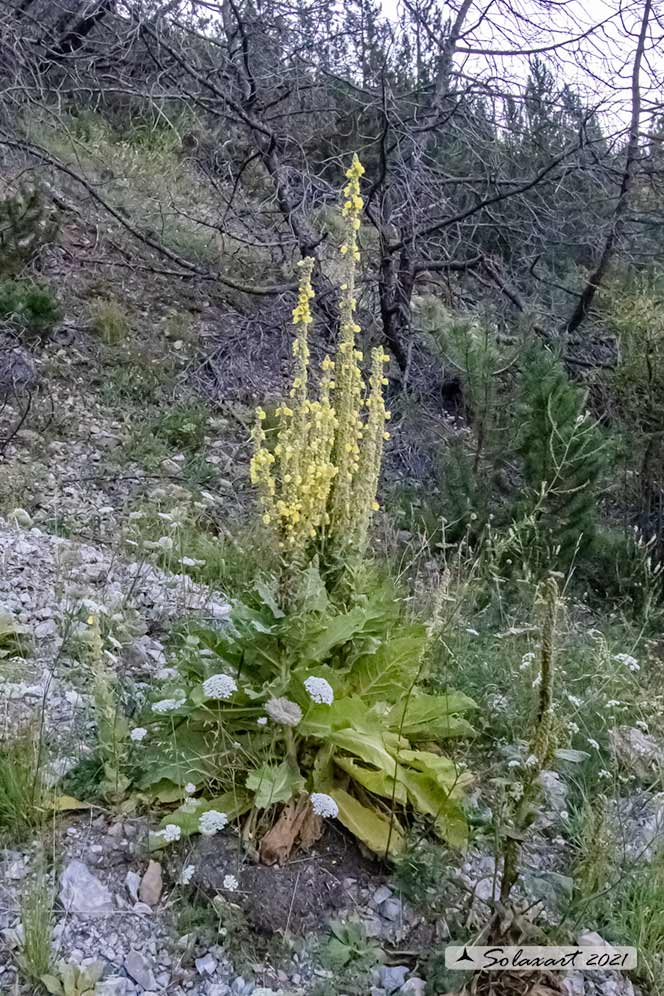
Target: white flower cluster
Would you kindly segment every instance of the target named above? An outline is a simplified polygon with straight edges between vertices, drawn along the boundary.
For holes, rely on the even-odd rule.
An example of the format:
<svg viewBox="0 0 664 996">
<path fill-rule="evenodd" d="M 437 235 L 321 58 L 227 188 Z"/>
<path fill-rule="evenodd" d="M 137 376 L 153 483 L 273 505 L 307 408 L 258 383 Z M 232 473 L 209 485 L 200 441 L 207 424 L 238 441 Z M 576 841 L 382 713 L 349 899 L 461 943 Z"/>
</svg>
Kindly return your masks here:
<svg viewBox="0 0 664 996">
<path fill-rule="evenodd" d="M 291 727 L 296 727 L 302 719 L 302 711 L 298 704 L 284 697 L 272 698 L 265 704 L 265 710 L 270 718 L 275 722 L 281 725 Z"/>
<path fill-rule="evenodd" d="M 314 676 L 310 676 L 304 680 L 304 686 L 307 692 L 314 703 L 329 705 L 334 701 L 334 692 L 332 687 L 326 679 Z"/>
<path fill-rule="evenodd" d="M 184 885 L 188 885 L 191 881 L 195 872 L 195 867 L 192 863 L 183 867 L 180 876 L 180 884 Z"/>
<path fill-rule="evenodd" d="M 161 836 L 166 843 L 172 843 L 178 841 L 181 836 L 181 828 L 175 824 L 168 824 L 159 832 L 159 836 Z"/>
<path fill-rule="evenodd" d="M 640 670 L 640 666 L 637 661 L 632 655 L 623 653 L 614 655 L 614 660 L 622 664 L 632 672 L 636 672 Z"/>
<path fill-rule="evenodd" d="M 334 799 L 326 793 L 310 793 L 310 801 L 314 814 L 326 818 L 336 818 L 338 815 L 338 806 Z"/>
<path fill-rule="evenodd" d="M 184 792 L 188 795 L 193 795 L 196 791 L 196 786 L 193 782 L 188 782 L 184 787 Z"/>
<path fill-rule="evenodd" d="M 237 891 L 239 884 L 238 880 L 233 874 L 229 874 L 224 877 L 223 882 L 223 888 L 228 891 L 233 892 Z"/>
<path fill-rule="evenodd" d="M 185 703 L 186 697 L 183 692 L 180 691 L 177 698 L 165 699 L 153 703 L 152 708 L 153 712 L 160 714 L 164 714 L 175 711 Z"/>
<path fill-rule="evenodd" d="M 160 680 L 165 681 L 174 679 L 178 677 L 178 672 L 176 668 L 172 667 L 160 667 L 156 673 L 156 677 Z"/>
<path fill-rule="evenodd" d="M 208 699 L 223 700 L 229 699 L 237 689 L 237 684 L 233 678 L 223 673 L 219 673 L 211 676 L 204 681 L 202 686 L 204 693 Z"/>
<path fill-rule="evenodd" d="M 226 814 L 215 810 L 208 810 L 201 815 L 199 819 L 199 830 L 202 835 L 207 836 L 212 836 L 224 829 L 228 822 L 228 818 Z"/>
<path fill-rule="evenodd" d="M 134 742 L 140 742 L 146 737 L 148 732 L 147 729 L 141 727 L 137 727 L 132 729 L 130 733 L 130 739 Z"/>
<path fill-rule="evenodd" d="M 258 726 L 263 726 L 267 725 L 268 721 L 268 717 L 264 716 L 262 716 L 257 718 L 256 722 Z"/>
</svg>

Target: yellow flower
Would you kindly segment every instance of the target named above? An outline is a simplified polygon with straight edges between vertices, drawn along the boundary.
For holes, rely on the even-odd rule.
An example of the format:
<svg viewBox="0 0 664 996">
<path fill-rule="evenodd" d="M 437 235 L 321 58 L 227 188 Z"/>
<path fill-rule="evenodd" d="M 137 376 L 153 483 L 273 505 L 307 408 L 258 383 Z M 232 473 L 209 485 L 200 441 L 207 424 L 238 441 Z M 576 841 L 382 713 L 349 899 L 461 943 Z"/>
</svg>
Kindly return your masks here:
<svg viewBox="0 0 664 996">
<path fill-rule="evenodd" d="M 291 405 L 283 403 L 275 410 L 278 421 L 276 444 L 270 452 L 262 425 L 266 414 L 258 408 L 254 430 L 254 452 L 250 468 L 251 481 L 258 490 L 263 523 L 270 526 L 287 565 L 302 565 L 316 551 L 311 542 L 322 539 L 333 548 L 363 549 L 372 512 L 378 509 L 376 497 L 387 413 L 381 391 L 385 381 L 381 367 L 388 359 L 381 350 L 373 350 L 371 371 L 367 388 L 360 367 L 364 355 L 355 340 L 362 330 L 356 320 L 356 265 L 361 256 L 357 239 L 364 202 L 359 188 L 364 169 L 355 156 L 347 173 L 341 212 L 344 219 L 344 239 L 339 251 L 344 265 L 339 299 L 340 321 L 339 341 L 334 359 L 328 356 L 322 361 L 317 395 L 310 390 L 309 331 L 313 322 L 311 303 L 315 295 L 311 282 L 314 260 L 301 260 L 297 300 L 291 316 L 295 332 L 292 348 L 294 370 L 290 388 Z"/>
</svg>

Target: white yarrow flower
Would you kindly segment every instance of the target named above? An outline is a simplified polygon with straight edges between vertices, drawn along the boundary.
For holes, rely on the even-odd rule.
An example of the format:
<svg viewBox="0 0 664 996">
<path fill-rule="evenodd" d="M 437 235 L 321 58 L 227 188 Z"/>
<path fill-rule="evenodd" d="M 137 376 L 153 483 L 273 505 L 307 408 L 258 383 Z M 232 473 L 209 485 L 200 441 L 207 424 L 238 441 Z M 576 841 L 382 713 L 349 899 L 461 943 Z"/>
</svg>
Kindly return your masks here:
<svg viewBox="0 0 664 996">
<path fill-rule="evenodd" d="M 268 717 L 264 716 L 260 716 L 256 721 L 257 725 L 259 726 L 263 726 L 267 725 L 268 721 Z"/>
<path fill-rule="evenodd" d="M 296 703 L 284 697 L 269 699 L 265 706 L 265 710 L 270 718 L 275 722 L 284 726 L 294 727 L 298 725 L 302 718 L 302 710 Z"/>
<path fill-rule="evenodd" d="M 181 836 L 181 828 L 175 824 L 167 824 L 160 833 L 165 842 L 170 843 L 178 841 Z"/>
<path fill-rule="evenodd" d="M 621 653 L 614 655 L 614 660 L 622 664 L 632 672 L 636 672 L 640 670 L 640 666 L 637 661 L 632 655 Z"/>
<path fill-rule="evenodd" d="M 307 692 L 314 703 L 329 705 L 334 701 L 334 690 L 327 680 L 323 678 L 314 676 L 310 676 L 304 680 L 304 686 Z"/>
<path fill-rule="evenodd" d="M 185 557 L 180 558 L 179 562 L 182 566 L 189 567 L 195 567 L 204 566 L 206 563 L 206 561 L 185 556 Z"/>
<path fill-rule="evenodd" d="M 181 696 L 177 698 L 160 700 L 152 704 L 152 711 L 159 714 L 169 713 L 176 710 L 182 706 L 186 700 L 182 693 Z"/>
<path fill-rule="evenodd" d="M 587 738 L 587 742 L 588 744 L 592 749 L 599 750 L 599 743 L 593 738 L 588 737 L 590 738 Z"/>
<path fill-rule="evenodd" d="M 132 729 L 130 733 L 130 739 L 134 742 L 140 742 L 146 737 L 148 732 L 147 729 L 141 727 L 137 727 Z"/>
<path fill-rule="evenodd" d="M 239 884 L 238 880 L 233 874 L 229 874 L 224 877 L 223 882 L 223 888 L 228 891 L 233 892 L 238 890 Z"/>
<path fill-rule="evenodd" d="M 200 815 L 199 821 L 199 830 L 202 835 L 207 836 L 212 836 L 224 829 L 228 822 L 228 818 L 226 814 L 215 810 L 209 810 Z"/>
<path fill-rule="evenodd" d="M 314 814 L 326 818 L 336 818 L 338 814 L 338 807 L 334 799 L 330 796 L 324 793 L 310 793 L 310 800 Z"/>
<path fill-rule="evenodd" d="M 180 877 L 180 884 L 184 885 L 188 885 L 191 881 L 195 872 L 195 866 L 191 864 L 183 867 Z"/>
<path fill-rule="evenodd" d="M 174 679 L 178 677 L 178 672 L 176 668 L 172 667 L 161 667 L 156 673 L 156 677 L 160 680 L 164 681 Z"/>
<path fill-rule="evenodd" d="M 193 795 L 196 790 L 196 785 L 190 782 L 184 785 L 184 790 L 187 795 Z"/>
<path fill-rule="evenodd" d="M 202 687 L 205 695 L 209 699 L 224 700 L 230 698 L 237 689 L 237 685 L 234 679 L 226 674 L 221 673 L 213 675 L 205 680 Z"/>
</svg>

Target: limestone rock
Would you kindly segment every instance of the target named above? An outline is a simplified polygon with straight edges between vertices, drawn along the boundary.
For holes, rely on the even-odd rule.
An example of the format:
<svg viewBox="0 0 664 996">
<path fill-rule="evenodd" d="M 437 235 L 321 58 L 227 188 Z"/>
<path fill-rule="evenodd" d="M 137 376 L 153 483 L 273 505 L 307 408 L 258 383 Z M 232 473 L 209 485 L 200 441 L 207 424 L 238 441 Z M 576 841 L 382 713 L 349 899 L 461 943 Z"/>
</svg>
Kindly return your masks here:
<svg viewBox="0 0 664 996">
<path fill-rule="evenodd" d="M 110 913 L 114 911 L 114 904 L 110 891 L 89 869 L 84 863 L 78 860 L 72 860 L 67 865 L 62 873 L 60 885 L 60 899 L 66 912 L 85 914 L 97 914 Z"/>
</svg>

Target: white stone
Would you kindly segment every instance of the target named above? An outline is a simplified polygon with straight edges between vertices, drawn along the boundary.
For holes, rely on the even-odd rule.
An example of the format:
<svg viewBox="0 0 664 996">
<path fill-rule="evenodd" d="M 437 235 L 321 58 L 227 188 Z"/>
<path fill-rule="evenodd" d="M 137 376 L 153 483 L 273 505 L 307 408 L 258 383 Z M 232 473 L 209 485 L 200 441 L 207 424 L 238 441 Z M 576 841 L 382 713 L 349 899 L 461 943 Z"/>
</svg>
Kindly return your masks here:
<svg viewBox="0 0 664 996">
<path fill-rule="evenodd" d="M 88 868 L 84 863 L 78 860 L 71 860 L 62 873 L 60 884 L 60 899 L 66 912 L 86 914 L 95 914 L 110 913 L 114 911 L 114 904 L 110 891 Z"/>
<path fill-rule="evenodd" d="M 138 951 L 132 950 L 125 960 L 124 968 L 127 973 L 135 982 L 145 990 L 152 990 L 156 989 L 157 985 L 150 962 L 146 956 Z"/>
</svg>

